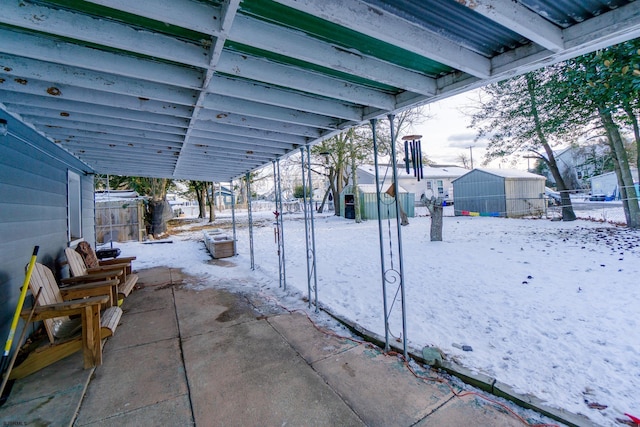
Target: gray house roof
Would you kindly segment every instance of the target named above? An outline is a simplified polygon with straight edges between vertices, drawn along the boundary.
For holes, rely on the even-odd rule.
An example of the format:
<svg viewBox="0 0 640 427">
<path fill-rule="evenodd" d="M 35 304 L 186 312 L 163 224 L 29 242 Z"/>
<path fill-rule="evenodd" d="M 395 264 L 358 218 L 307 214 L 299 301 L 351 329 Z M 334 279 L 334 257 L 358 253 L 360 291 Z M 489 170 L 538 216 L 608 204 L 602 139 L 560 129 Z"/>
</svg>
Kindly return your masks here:
<svg viewBox="0 0 640 427">
<path fill-rule="evenodd" d="M 367 120 L 447 97 L 640 35 L 640 2 L 629 0 L 393 0 L 89 0 L 4 0 L 0 20 L 0 107 L 44 134 L 99 173 L 226 181 Z"/>
</svg>

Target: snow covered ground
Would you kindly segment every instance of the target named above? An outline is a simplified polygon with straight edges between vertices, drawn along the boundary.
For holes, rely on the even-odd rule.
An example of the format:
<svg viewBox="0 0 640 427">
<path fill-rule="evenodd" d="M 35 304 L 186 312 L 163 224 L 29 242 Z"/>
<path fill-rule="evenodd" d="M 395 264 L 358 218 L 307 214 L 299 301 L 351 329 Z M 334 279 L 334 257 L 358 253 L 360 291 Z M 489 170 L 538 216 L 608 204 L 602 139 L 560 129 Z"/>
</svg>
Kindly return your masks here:
<svg viewBox="0 0 640 427">
<path fill-rule="evenodd" d="M 407 316 L 407 338 L 411 347 L 435 346 L 462 365 L 513 386 L 519 393 L 531 393 L 551 405 L 585 415 L 602 426 L 619 426 L 615 418 L 625 418 L 624 412 L 640 416 L 640 325 L 638 319 L 640 264 L 640 233 L 603 222 L 622 215 L 619 206 L 599 206 L 577 210 L 578 215 L 596 220 L 565 222 L 542 219 L 513 219 L 445 216 L 442 242 L 429 241 L 430 218 L 423 216 L 410 219 L 410 225 L 402 228 Z M 137 255 L 136 269 L 162 265 L 179 268 L 202 279 L 194 287 L 214 282 L 233 289 L 250 289 L 275 297 L 284 305 L 300 308 L 307 293 L 304 222 L 299 215 L 284 215 L 287 292 L 278 287 L 278 263 L 271 212 L 254 213 L 255 272 L 249 269 L 249 242 L 246 212 L 238 211 L 238 257 L 212 261 L 202 243 L 202 232 L 193 228 L 209 225 L 195 219 L 180 228 L 180 233 L 172 236 L 173 244 L 118 243 L 125 255 Z M 378 221 L 360 223 L 326 214 L 316 217 L 316 252 L 319 301 L 323 306 L 384 336 Z M 401 306 L 395 284 L 387 288 L 388 303 L 393 305 L 389 324 L 394 338 L 402 335 Z M 230 213 L 225 211 L 212 227 L 227 227 Z M 470 345 L 474 351 L 463 351 L 453 344 Z M 589 408 L 589 403 L 608 406 L 604 409 Z M 386 239 L 385 254 L 391 251 Z"/>
</svg>

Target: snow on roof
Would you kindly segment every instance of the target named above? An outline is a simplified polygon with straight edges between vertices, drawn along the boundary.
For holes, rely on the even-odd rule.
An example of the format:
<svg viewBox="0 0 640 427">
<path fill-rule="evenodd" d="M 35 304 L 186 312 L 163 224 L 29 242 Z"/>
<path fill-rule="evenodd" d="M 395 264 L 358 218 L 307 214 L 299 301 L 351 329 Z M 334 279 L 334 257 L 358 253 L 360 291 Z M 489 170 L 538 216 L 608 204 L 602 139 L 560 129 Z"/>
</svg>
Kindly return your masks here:
<svg viewBox="0 0 640 427">
<path fill-rule="evenodd" d="M 137 192 L 132 190 L 111 190 L 109 191 L 97 191 L 94 193 L 95 201 L 98 202 L 118 201 L 129 200 L 137 200 L 141 198 Z"/>
<path fill-rule="evenodd" d="M 461 167 L 453 166 L 423 166 L 423 175 L 424 179 L 447 178 L 456 178 L 463 175 L 470 170 Z M 403 164 L 398 166 L 397 173 L 398 178 L 413 177 L 413 168 L 410 168 L 410 172 L 408 175 Z M 385 165 L 378 167 L 380 176 L 389 176 L 392 174 L 392 170 L 390 166 Z M 363 165 L 358 167 L 358 169 L 372 175 L 376 174 L 374 165 Z"/>
<path fill-rule="evenodd" d="M 360 192 L 367 193 L 376 193 L 376 185 L 374 184 L 358 184 L 358 188 Z M 401 193 L 408 193 L 408 191 L 402 187 L 398 185 L 398 191 Z M 381 189 L 381 192 L 385 192 L 389 186 L 385 186 L 385 187 Z"/>
<path fill-rule="evenodd" d="M 543 176 L 520 170 L 510 169 L 501 169 L 481 168 L 477 168 L 473 170 L 477 170 L 494 175 L 506 178 L 521 178 L 540 179 L 544 180 L 545 178 Z"/>
</svg>

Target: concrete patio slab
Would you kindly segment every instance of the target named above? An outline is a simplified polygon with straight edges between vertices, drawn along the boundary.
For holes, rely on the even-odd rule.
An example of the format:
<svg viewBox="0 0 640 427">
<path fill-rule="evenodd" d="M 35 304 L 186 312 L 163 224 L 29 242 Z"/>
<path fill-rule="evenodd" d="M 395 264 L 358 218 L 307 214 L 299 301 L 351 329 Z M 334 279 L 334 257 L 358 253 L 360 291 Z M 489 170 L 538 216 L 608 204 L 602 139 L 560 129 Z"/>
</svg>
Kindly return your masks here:
<svg viewBox="0 0 640 427">
<path fill-rule="evenodd" d="M 357 345 L 354 341 L 347 339 L 320 332 L 309 320 L 306 316 L 298 313 L 268 317 L 268 321 L 279 333 L 283 335 L 293 348 L 310 364 L 347 350 Z"/>
<path fill-rule="evenodd" d="M 113 351 L 128 347 L 139 346 L 154 342 L 170 339 L 176 339 L 178 336 L 178 326 L 174 307 L 165 307 L 167 308 L 145 311 L 141 311 L 134 313 L 129 313 L 121 319 L 120 324 L 115 334 L 107 343 Z M 172 293 L 171 289 L 166 289 L 161 292 L 172 299 Z"/>
<path fill-rule="evenodd" d="M 360 345 L 349 350 L 313 364 L 313 366 L 333 389 L 337 392 L 368 426 L 411 426 L 448 401 L 453 395 L 448 387 L 436 384 L 430 384 L 414 377 L 397 357 L 384 355 L 378 350 L 365 345 Z"/>
<path fill-rule="evenodd" d="M 145 285 L 134 290 L 124 301 L 121 307 L 125 314 L 142 312 L 161 309 L 173 309 L 173 297 L 170 292 L 169 293 L 171 285 L 161 286 Z"/>
<path fill-rule="evenodd" d="M 179 292 L 175 292 L 175 305 L 180 324 L 180 331 L 183 337 L 188 337 L 198 334 L 207 333 L 222 328 L 232 326 L 239 323 L 255 320 L 258 315 L 242 297 L 224 291 L 213 289 L 207 289 L 198 291 L 185 288 L 181 288 Z"/>
<path fill-rule="evenodd" d="M 178 426 L 182 427 L 193 426 L 194 424 L 188 395 L 184 395 L 174 398 L 120 414 L 119 414 L 87 424 L 83 424 L 81 419 L 73 425 L 78 427 L 82 426 L 101 427 L 113 427 L 111 426 L 126 427 L 155 426 Z"/>
<path fill-rule="evenodd" d="M 161 402 L 170 400 L 188 393 L 178 338 L 117 350 L 108 350 L 103 365 L 97 368 L 89 386 L 77 418 L 77 423 L 82 425 L 124 414 Z"/>
<path fill-rule="evenodd" d="M 184 339 L 183 348 L 196 425 L 264 426 L 292 425 L 323 426 L 327 425 L 358 426 L 363 424 L 353 412 L 266 321 L 251 321 L 221 329 L 215 333 L 203 334 Z"/>
<path fill-rule="evenodd" d="M 71 426 L 90 379 L 94 369 L 83 370 L 83 356 L 79 352 L 25 378 L 16 381 L 8 400 L 0 409 L 0 419 L 5 425 Z"/>
<path fill-rule="evenodd" d="M 442 426 L 455 427 L 481 426 L 502 427 L 521 427 L 525 424 L 501 408 L 475 396 L 466 396 L 461 398 L 456 397 L 450 400 L 426 418 L 415 425 L 415 427 L 438 427 Z"/>
</svg>

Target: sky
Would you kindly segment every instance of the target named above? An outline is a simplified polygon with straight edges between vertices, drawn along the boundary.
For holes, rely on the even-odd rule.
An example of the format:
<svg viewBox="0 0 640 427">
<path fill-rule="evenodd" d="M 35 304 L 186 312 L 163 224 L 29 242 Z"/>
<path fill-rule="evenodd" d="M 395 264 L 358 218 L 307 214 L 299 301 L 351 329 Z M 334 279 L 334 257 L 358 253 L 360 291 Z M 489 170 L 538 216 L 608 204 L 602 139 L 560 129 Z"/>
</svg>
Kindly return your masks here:
<svg viewBox="0 0 640 427">
<path fill-rule="evenodd" d="M 402 229 L 407 313 L 407 338 L 410 348 L 436 346 L 446 358 L 511 386 L 519 393 L 530 393 L 552 406 L 587 416 L 600 426 L 615 427 L 626 412 L 640 417 L 640 360 L 640 328 L 635 301 L 640 300 L 640 288 L 635 285 L 640 274 L 640 234 L 603 222 L 620 214 L 621 207 L 614 202 L 606 208 L 576 211 L 577 215 L 594 219 L 571 222 L 553 221 L 544 218 L 512 219 L 481 217 L 453 217 L 449 206 L 445 211 L 442 243 L 429 241 L 430 219 L 422 211 Z M 182 269 L 195 278 L 187 285 L 197 290 L 216 286 L 240 292 L 251 292 L 277 301 L 291 309 L 305 309 L 308 292 L 304 223 L 300 214 L 284 215 L 284 226 L 287 290 L 279 287 L 278 259 L 274 237 L 272 209 L 254 213 L 255 271 L 250 270 L 249 243 L 245 212 L 237 211 L 238 256 L 212 261 L 202 242 L 202 231 L 192 231 L 192 226 L 208 226 L 199 219 L 178 229 L 182 233 L 171 237 L 172 244 L 117 243 L 125 256 L 137 256 L 136 270 L 160 265 Z M 371 220 L 360 223 L 327 214 L 315 217 L 316 255 L 319 304 L 375 333 L 384 336 L 378 221 Z M 391 339 L 402 336 L 401 308 L 397 285 L 387 285 Z M 393 252 L 398 270 L 398 247 L 385 240 L 385 258 Z M 228 226 L 228 211 L 208 227 Z M 323 316 L 308 310 L 314 320 Z M 471 346 L 472 351 L 462 351 L 461 345 Z M 397 232 L 382 232 L 386 239 Z"/>
<path fill-rule="evenodd" d="M 414 127 L 415 132 L 423 136 L 422 141 L 423 153 L 438 164 L 452 164 L 462 166 L 459 155 L 463 154 L 468 158 L 473 157 L 473 167 L 479 167 L 485 152 L 484 148 L 485 143 L 481 141 L 475 141 L 476 131 L 468 127 L 471 121 L 464 111 L 468 110 L 478 96 L 478 90 L 473 90 L 423 107 L 427 117 L 421 124 Z"/>
</svg>

